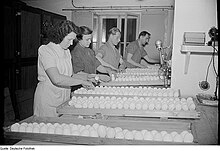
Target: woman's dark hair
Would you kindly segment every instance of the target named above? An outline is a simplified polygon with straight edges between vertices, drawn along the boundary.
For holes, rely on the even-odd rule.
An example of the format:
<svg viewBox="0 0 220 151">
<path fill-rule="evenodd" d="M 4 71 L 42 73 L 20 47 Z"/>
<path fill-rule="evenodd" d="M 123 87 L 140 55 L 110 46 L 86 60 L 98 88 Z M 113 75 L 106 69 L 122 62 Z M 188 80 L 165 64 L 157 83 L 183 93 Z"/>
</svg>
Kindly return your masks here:
<svg viewBox="0 0 220 151">
<path fill-rule="evenodd" d="M 150 33 L 146 31 L 142 31 L 139 35 L 138 38 L 140 38 L 142 36 L 146 36 L 148 34 L 150 36 L 152 35 Z"/>
<path fill-rule="evenodd" d="M 79 27 L 75 25 L 72 21 L 67 20 L 63 20 L 65 21 L 57 22 L 53 27 L 49 27 L 51 28 L 49 29 L 47 35 L 48 33 L 48 39 L 49 41 L 54 43 L 57 44 L 61 43 L 65 36 L 66 36 L 70 33 L 73 32 L 77 34 L 80 34 L 81 32 Z"/>
<path fill-rule="evenodd" d="M 85 26 L 81 26 L 80 29 L 81 33 L 80 34 L 76 34 L 78 35 L 76 36 L 78 40 L 82 40 L 83 35 L 87 35 L 92 34 L 93 31 L 89 28 Z"/>
</svg>

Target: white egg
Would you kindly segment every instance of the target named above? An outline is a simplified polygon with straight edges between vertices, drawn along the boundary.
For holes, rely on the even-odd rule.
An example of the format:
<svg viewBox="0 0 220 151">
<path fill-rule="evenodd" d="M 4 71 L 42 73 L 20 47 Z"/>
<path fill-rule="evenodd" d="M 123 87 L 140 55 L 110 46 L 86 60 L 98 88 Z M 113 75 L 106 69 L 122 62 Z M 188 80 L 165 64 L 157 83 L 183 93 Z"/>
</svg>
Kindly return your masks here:
<svg viewBox="0 0 220 151">
<path fill-rule="evenodd" d="M 122 128 L 121 127 L 116 127 L 114 128 L 116 133 L 119 133 L 117 132 L 122 131 Z"/>
<path fill-rule="evenodd" d="M 160 132 L 162 136 L 163 138 L 166 133 L 167 135 L 167 131 L 162 131 Z"/>
<path fill-rule="evenodd" d="M 74 104 L 74 101 L 71 100 L 67 103 L 71 106 L 75 105 Z"/>
<path fill-rule="evenodd" d="M 139 110 L 142 108 L 142 103 L 141 102 L 137 102 L 135 105 L 135 107 L 138 111 Z"/>
<path fill-rule="evenodd" d="M 115 129 L 110 127 L 109 127 L 107 131 L 107 138 L 114 138 L 116 133 Z"/>
<path fill-rule="evenodd" d="M 44 125 L 40 127 L 40 133 L 47 133 L 48 129 L 48 126 L 46 125 Z"/>
<path fill-rule="evenodd" d="M 123 105 L 124 110 L 125 109 L 129 109 L 130 106 L 129 103 L 125 102 Z"/>
<path fill-rule="evenodd" d="M 168 94 L 169 97 L 173 97 L 173 95 L 174 95 L 172 91 L 171 90 Z"/>
<path fill-rule="evenodd" d="M 151 133 L 153 137 L 159 132 L 156 130 L 152 130 Z"/>
<path fill-rule="evenodd" d="M 88 106 L 87 102 L 85 102 L 82 104 L 82 108 L 88 108 Z"/>
<path fill-rule="evenodd" d="M 163 141 L 168 142 L 172 142 L 173 140 L 173 138 L 171 134 L 168 133 L 163 136 Z"/>
<path fill-rule="evenodd" d="M 102 125 L 100 125 L 97 130 L 100 137 L 104 138 L 106 135 L 106 127 Z"/>
<path fill-rule="evenodd" d="M 46 124 L 48 127 L 52 125 L 51 123 L 48 123 Z"/>
<path fill-rule="evenodd" d="M 122 131 L 120 131 L 116 133 L 115 138 L 120 139 L 124 139 L 124 135 Z"/>
<path fill-rule="evenodd" d="M 91 137 L 99 137 L 98 132 L 94 129 L 89 131 L 90 132 L 89 135 Z"/>
<path fill-rule="evenodd" d="M 196 107 L 194 103 L 192 103 L 189 107 L 190 110 L 195 110 Z"/>
<path fill-rule="evenodd" d="M 160 110 L 161 108 L 161 104 L 162 103 L 159 102 L 155 103 L 155 108 L 156 110 Z"/>
<path fill-rule="evenodd" d="M 19 128 L 19 132 L 25 132 L 26 130 L 26 126 L 22 125 L 20 125 Z"/>
<path fill-rule="evenodd" d="M 110 109 L 111 107 L 111 105 L 108 101 L 105 105 L 105 106 L 106 109 Z"/>
<path fill-rule="evenodd" d="M 148 108 L 148 103 L 146 102 L 142 104 L 142 108 L 143 110 L 147 110 Z"/>
<path fill-rule="evenodd" d="M 125 136 L 125 134 L 126 132 L 130 130 L 127 129 L 123 129 L 122 131 Z"/>
<path fill-rule="evenodd" d="M 29 126 L 26 127 L 26 132 L 28 133 L 32 133 L 33 131 L 33 127 Z"/>
<path fill-rule="evenodd" d="M 168 107 L 167 103 L 163 103 L 162 106 L 162 110 L 167 110 L 168 108 Z"/>
<path fill-rule="evenodd" d="M 162 141 L 163 139 L 162 135 L 160 134 L 162 133 L 156 133 L 153 138 L 154 141 Z"/>
<path fill-rule="evenodd" d="M 135 103 L 134 102 L 130 103 L 129 108 L 129 109 L 134 110 L 135 108 Z"/>
<path fill-rule="evenodd" d="M 167 97 L 168 95 L 167 91 L 166 93 L 165 91 L 163 94 L 163 97 Z"/>
<path fill-rule="evenodd" d="M 183 139 L 181 135 L 180 134 L 176 134 L 173 139 L 174 142 L 183 142 Z"/>
<path fill-rule="evenodd" d="M 53 127 L 51 126 L 49 126 L 48 129 L 47 133 L 50 134 L 54 134 L 55 133 L 55 129 L 53 125 Z"/>
<path fill-rule="evenodd" d="M 72 131 L 71 135 L 78 136 L 80 136 L 80 132 L 77 130 L 73 130 L 75 131 Z"/>
<path fill-rule="evenodd" d="M 143 134 L 139 131 L 137 131 L 134 136 L 134 139 L 137 140 L 143 140 L 144 139 Z"/>
<path fill-rule="evenodd" d="M 170 133 L 173 139 L 175 136 L 175 135 L 179 134 L 175 131 L 174 131 Z"/>
<path fill-rule="evenodd" d="M 40 132 L 40 128 L 38 126 L 34 126 L 33 129 L 33 133 L 39 133 Z"/>
<path fill-rule="evenodd" d="M 122 103 L 118 103 L 117 106 L 118 109 L 122 109 L 123 108 L 123 104 Z"/>
<path fill-rule="evenodd" d="M 192 140 L 194 139 L 192 134 L 190 133 L 186 133 L 188 134 L 185 134 L 184 138 L 184 142 L 190 143 L 194 141 Z"/>
<path fill-rule="evenodd" d="M 175 107 L 174 103 L 169 103 L 168 108 L 171 112 L 173 109 L 174 111 Z"/>
<path fill-rule="evenodd" d="M 68 125 L 66 123 L 62 123 L 61 126 L 63 128 Z"/>
<path fill-rule="evenodd" d="M 116 109 L 117 108 L 117 104 L 116 103 L 112 103 L 111 105 L 111 109 Z"/>
<path fill-rule="evenodd" d="M 24 122 L 19 125 L 21 125 L 27 127 L 28 125 L 28 123 Z"/>
<path fill-rule="evenodd" d="M 134 139 L 133 133 L 131 131 L 127 131 L 125 134 L 125 139 L 132 140 Z"/>
<path fill-rule="evenodd" d="M 154 103 L 150 103 L 148 107 L 150 111 L 151 110 L 154 110 L 155 107 Z"/>
<path fill-rule="evenodd" d="M 182 104 L 182 108 L 184 111 L 188 111 L 188 106 L 186 104 Z"/>
<path fill-rule="evenodd" d="M 145 133 L 149 131 L 147 130 L 141 130 L 142 135 L 144 136 Z"/>
<path fill-rule="evenodd" d="M 105 103 L 101 102 L 99 105 L 100 109 L 104 109 L 105 107 Z"/>
<path fill-rule="evenodd" d="M 98 102 L 94 102 L 93 107 L 93 108 L 98 109 L 99 107 L 99 103 Z"/>
<path fill-rule="evenodd" d="M 54 123 L 53 125 L 55 126 L 53 127 L 62 126 L 58 123 Z"/>
<path fill-rule="evenodd" d="M 88 129 L 92 126 L 88 124 L 84 126 L 86 127 L 84 128 Z"/>
<path fill-rule="evenodd" d="M 70 131 L 78 130 L 78 126 L 74 124 L 72 125 L 71 125 L 70 129 L 72 130 Z"/>
<path fill-rule="evenodd" d="M 20 124 L 18 123 L 13 123 L 15 124 L 11 125 L 11 131 L 16 132 L 20 131 L 19 130 L 19 128 Z"/>
<path fill-rule="evenodd" d="M 93 108 L 93 102 L 89 102 L 91 103 L 88 103 L 87 107 L 89 108 Z"/>
<path fill-rule="evenodd" d="M 135 135 L 137 132 L 137 130 L 132 130 L 132 134 Z"/>
<path fill-rule="evenodd" d="M 63 130 L 63 135 L 71 135 L 71 129 L 67 127 L 66 126 Z"/>
<path fill-rule="evenodd" d="M 180 134 L 182 137 L 183 139 L 185 135 L 185 134 L 189 133 L 189 132 L 185 130 L 180 133 Z"/>
<path fill-rule="evenodd" d="M 175 106 L 175 110 L 179 111 L 183 108 L 182 107 L 180 103 L 176 103 Z"/>
<path fill-rule="evenodd" d="M 96 130 L 97 130 L 99 126 L 99 124 L 97 123 L 95 123 L 91 126 Z"/>
<path fill-rule="evenodd" d="M 146 131 L 148 132 L 145 132 L 144 136 L 144 140 L 153 140 L 153 137 L 150 131 Z"/>
<path fill-rule="evenodd" d="M 89 130 L 85 129 L 80 132 L 80 136 L 85 136 L 86 137 L 90 136 L 90 134 Z"/>
<path fill-rule="evenodd" d="M 187 97 L 187 101 L 193 101 L 193 98 L 191 97 Z"/>
<path fill-rule="evenodd" d="M 163 96 L 162 92 L 158 92 L 158 96 Z"/>
<path fill-rule="evenodd" d="M 80 133 L 84 130 L 86 129 L 84 125 L 83 125 L 78 128 Z"/>
<path fill-rule="evenodd" d="M 63 130 L 61 126 L 57 126 L 55 129 L 55 134 L 63 134 Z"/>
</svg>

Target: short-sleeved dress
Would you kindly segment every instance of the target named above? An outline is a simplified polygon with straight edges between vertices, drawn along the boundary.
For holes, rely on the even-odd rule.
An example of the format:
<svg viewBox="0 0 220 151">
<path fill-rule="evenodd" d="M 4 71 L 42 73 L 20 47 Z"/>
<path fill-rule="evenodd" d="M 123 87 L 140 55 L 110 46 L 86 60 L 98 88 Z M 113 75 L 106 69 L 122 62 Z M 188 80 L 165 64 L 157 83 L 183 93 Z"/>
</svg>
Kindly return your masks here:
<svg viewBox="0 0 220 151">
<path fill-rule="evenodd" d="M 120 62 L 120 58 L 122 58 L 120 54 L 118 49 L 114 48 L 114 50 L 108 42 L 105 43 L 105 44 L 100 47 L 97 51 L 97 53 L 101 53 L 103 57 L 102 59 L 107 63 L 118 69 L 119 64 Z"/>
<path fill-rule="evenodd" d="M 43 45 L 39 47 L 38 52 L 38 80 L 39 82 L 35 91 L 34 98 L 34 115 L 41 117 L 57 117 L 58 115 L 56 112 L 56 107 L 58 106 L 65 101 L 69 99 L 70 99 L 70 91 L 71 91 L 70 87 L 58 87 L 52 84 L 52 83 L 45 71 L 49 68 L 53 67 L 57 67 L 58 71 L 62 74 L 67 76 L 71 76 L 72 74 L 72 70 L 71 55 L 69 50 L 64 50 L 59 46 L 61 45 L 57 44 L 51 42 L 46 45 Z"/>
<path fill-rule="evenodd" d="M 96 72 L 97 67 L 101 64 L 96 58 L 95 56 L 95 52 L 91 49 L 89 48 L 85 48 L 83 47 L 78 43 L 71 52 L 72 58 L 73 72 L 76 73 L 82 71 L 91 74 L 95 74 Z"/>
<path fill-rule="evenodd" d="M 144 48 L 139 46 L 138 40 L 137 40 L 135 41 L 134 41 L 130 43 L 129 44 L 126 48 L 125 51 L 125 56 L 124 54 L 123 59 L 126 63 L 126 66 L 129 68 L 133 68 L 137 67 L 131 64 L 127 61 L 127 54 L 129 53 L 134 55 L 131 58 L 133 61 L 140 64 L 141 62 L 142 57 L 146 56 L 147 54 L 147 53 L 144 49 Z"/>
</svg>

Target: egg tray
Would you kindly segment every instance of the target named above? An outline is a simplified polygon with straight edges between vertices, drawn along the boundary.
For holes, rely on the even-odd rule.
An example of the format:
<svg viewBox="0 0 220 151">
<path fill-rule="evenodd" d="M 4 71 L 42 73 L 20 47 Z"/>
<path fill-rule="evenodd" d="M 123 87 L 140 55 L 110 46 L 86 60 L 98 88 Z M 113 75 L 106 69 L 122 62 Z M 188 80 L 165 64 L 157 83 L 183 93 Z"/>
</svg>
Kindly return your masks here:
<svg viewBox="0 0 220 151">
<path fill-rule="evenodd" d="M 103 82 L 99 84 L 102 86 L 163 86 L 164 84 L 164 80 L 162 79 L 158 79 L 160 80 L 156 80 L 142 81 L 117 81 Z"/>
<path fill-rule="evenodd" d="M 68 124 L 72 123 L 75 124 L 88 125 L 92 125 L 97 122 L 100 125 L 104 125 L 110 127 L 121 127 L 122 129 L 135 130 L 141 130 L 145 129 L 149 130 L 166 131 L 169 133 L 176 131 L 178 134 L 185 130 L 189 132 L 193 135 L 193 142 L 189 143 L 183 142 L 172 142 L 141 140 L 130 140 L 124 139 L 108 138 L 94 137 L 78 136 L 68 135 L 56 134 L 38 133 L 18 132 L 14 132 L 10 130 L 11 125 L 4 128 L 4 137 L 10 139 L 21 139 L 37 141 L 60 143 L 69 144 L 85 144 L 108 145 L 114 144 L 123 145 L 129 145 L 127 144 L 135 145 L 139 145 L 150 144 L 154 145 L 159 144 L 178 145 L 176 144 L 185 145 L 189 145 L 198 144 L 196 132 L 194 126 L 191 125 L 193 124 L 188 122 L 164 121 L 141 121 L 123 120 L 117 121 L 119 120 L 111 120 L 89 119 L 81 119 L 73 118 L 67 117 L 69 118 L 61 117 L 63 118 L 55 117 L 40 117 L 32 116 L 28 118 L 19 122 L 20 124 L 24 122 L 28 123 L 32 123 L 36 122 L 36 123 L 40 124 L 41 122 L 54 124 L 55 123 L 64 124 L 62 123 Z"/>
<path fill-rule="evenodd" d="M 94 90 L 88 90 L 84 88 L 80 88 L 71 93 L 73 94 L 88 95 L 102 95 L 109 96 L 107 95 L 116 96 L 144 96 L 142 97 L 148 96 L 168 97 L 167 96 L 173 97 L 177 97 L 181 96 L 180 91 L 179 89 L 164 88 L 160 88 L 154 87 L 155 88 L 139 86 L 138 87 L 128 86 L 118 86 L 120 87 L 114 86 L 96 86 Z M 162 93 L 170 93 L 171 91 L 171 94 L 166 94 L 166 96 Z M 112 91 L 114 92 L 110 92 L 110 89 L 114 90 Z M 161 93 L 160 95 L 158 94 Z M 101 87 L 101 91 L 100 89 Z"/>
<path fill-rule="evenodd" d="M 57 113 L 60 115 L 73 115 L 92 116 L 98 115 L 107 116 L 116 116 L 131 117 L 135 117 L 154 118 L 181 119 L 200 119 L 200 112 L 199 112 L 196 110 L 183 111 L 183 110 L 178 111 L 176 110 L 171 111 L 169 110 L 140 110 L 120 109 L 110 109 L 90 108 L 77 108 L 74 106 L 70 106 L 69 103 L 70 100 L 67 100 L 67 101 L 63 103 L 56 108 Z M 90 95 L 73 95 L 77 97 L 79 96 L 83 97 L 84 96 L 92 96 Z M 91 95 L 94 96 L 101 96 L 99 95 Z"/>
</svg>

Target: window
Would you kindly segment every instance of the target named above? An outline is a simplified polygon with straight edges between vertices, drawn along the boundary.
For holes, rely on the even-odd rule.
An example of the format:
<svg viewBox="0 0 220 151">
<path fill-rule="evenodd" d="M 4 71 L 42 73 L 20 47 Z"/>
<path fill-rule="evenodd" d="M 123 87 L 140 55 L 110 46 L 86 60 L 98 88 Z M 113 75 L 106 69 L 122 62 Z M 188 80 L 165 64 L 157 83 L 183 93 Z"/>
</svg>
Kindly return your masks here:
<svg viewBox="0 0 220 151">
<path fill-rule="evenodd" d="M 112 27 L 116 27 L 120 29 L 121 33 L 121 41 L 118 46 L 119 50 L 122 56 L 124 54 L 124 50 L 127 45 L 131 42 L 137 39 L 137 36 L 139 24 L 139 17 L 138 15 L 120 14 L 120 13 L 116 15 L 114 14 L 94 14 L 93 21 L 93 49 L 96 50 L 108 40 L 108 32 Z M 126 42 L 126 46 L 125 44 Z"/>
</svg>

